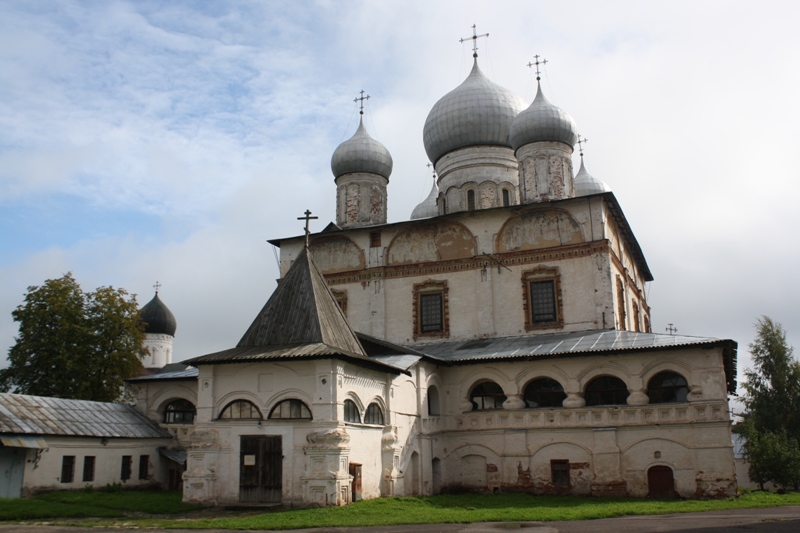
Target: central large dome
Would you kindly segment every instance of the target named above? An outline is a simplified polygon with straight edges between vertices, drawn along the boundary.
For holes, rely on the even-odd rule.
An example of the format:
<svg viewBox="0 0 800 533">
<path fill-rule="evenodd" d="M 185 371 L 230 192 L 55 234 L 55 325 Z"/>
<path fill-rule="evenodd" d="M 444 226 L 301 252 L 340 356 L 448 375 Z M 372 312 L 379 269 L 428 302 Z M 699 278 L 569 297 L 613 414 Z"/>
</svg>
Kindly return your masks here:
<svg viewBox="0 0 800 533">
<path fill-rule="evenodd" d="M 426 120 L 423 133 L 424 146 L 430 161 L 434 163 L 445 154 L 461 148 L 484 145 L 511 147 L 509 132 L 511 123 L 518 113 L 528 107 L 527 102 L 516 94 L 492 82 L 481 72 L 476 61 L 469 76 L 458 87 L 441 98 L 433 107 Z"/>
</svg>

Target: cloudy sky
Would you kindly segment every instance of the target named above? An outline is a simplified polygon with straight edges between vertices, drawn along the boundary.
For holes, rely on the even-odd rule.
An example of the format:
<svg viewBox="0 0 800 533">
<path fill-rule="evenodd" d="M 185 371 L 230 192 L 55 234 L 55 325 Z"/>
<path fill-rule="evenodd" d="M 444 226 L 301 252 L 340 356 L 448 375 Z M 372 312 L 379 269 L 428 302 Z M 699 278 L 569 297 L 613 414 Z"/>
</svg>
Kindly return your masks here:
<svg viewBox="0 0 800 533">
<path fill-rule="evenodd" d="M 480 66 L 491 79 L 531 101 L 536 83 L 527 64 L 536 53 L 548 59 L 542 85 L 550 101 L 571 113 L 586 138 L 586 167 L 613 188 L 642 246 L 655 279 L 647 291 L 656 333 L 673 323 L 681 334 L 732 338 L 740 342 L 740 369 L 750 363 L 747 351 L 756 318 L 766 314 L 785 325 L 793 345 L 800 345 L 800 285 L 795 276 L 800 254 L 793 228 L 800 229 L 800 182 L 794 155 L 800 144 L 800 40 L 796 28 L 800 7 L 796 2 L 651 2 L 297 1 L 4 1 L 0 10 L 0 347 L 12 346 L 17 329 L 9 314 L 23 299 L 26 288 L 70 271 L 87 291 L 103 285 L 127 288 L 146 304 L 159 280 L 162 298 L 177 316 L 176 360 L 234 346 L 274 288 L 278 265 L 267 239 L 301 234 L 298 218 L 306 208 L 320 216 L 316 231 L 335 218 L 335 189 L 329 165 L 333 149 L 355 131 L 358 115 L 353 99 L 362 88 L 371 96 L 365 113 L 368 130 L 391 150 L 395 163 L 389 190 L 389 220 L 405 220 L 430 189 L 421 129 L 432 104 L 462 81 L 471 66 L 471 46 L 457 41 L 470 35 L 473 22 L 490 37 L 480 42 Z"/>
</svg>

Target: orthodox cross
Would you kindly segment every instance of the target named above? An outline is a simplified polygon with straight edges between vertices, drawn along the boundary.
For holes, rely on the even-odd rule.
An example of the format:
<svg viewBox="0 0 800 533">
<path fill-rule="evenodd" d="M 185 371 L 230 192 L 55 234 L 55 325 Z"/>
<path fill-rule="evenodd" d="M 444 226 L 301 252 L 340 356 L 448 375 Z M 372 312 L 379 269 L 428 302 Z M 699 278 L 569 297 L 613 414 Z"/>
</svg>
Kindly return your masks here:
<svg viewBox="0 0 800 533">
<path fill-rule="evenodd" d="M 669 323 L 667 329 L 666 327 L 666 331 L 670 334 L 673 335 L 679 330 L 675 327 L 674 327 L 673 323 Z"/>
<path fill-rule="evenodd" d="M 158 294 L 159 289 L 161 286 L 161 284 L 157 281 L 153 286 L 155 289 L 156 294 Z"/>
<path fill-rule="evenodd" d="M 579 153 L 582 159 L 583 153 L 582 144 L 588 142 L 588 139 L 585 138 L 580 135 L 578 135 L 577 144 L 578 142 L 579 148 Z"/>
<path fill-rule="evenodd" d="M 482 34 L 477 36 L 476 30 L 476 26 L 474 23 L 472 26 L 473 32 L 473 36 L 471 37 L 458 39 L 461 44 L 468 40 L 473 40 L 473 58 L 478 58 L 477 49 L 478 51 L 477 42 L 477 38 L 487 37 L 488 39 L 489 33 Z"/>
<path fill-rule="evenodd" d="M 542 56 L 536 55 L 534 57 L 534 62 L 529 62 L 526 66 L 533 68 L 531 67 L 536 66 L 536 78 L 538 82 L 540 79 L 540 74 L 539 65 L 544 65 L 549 61 L 545 59 L 541 60 L 538 59 Z"/>
<path fill-rule="evenodd" d="M 430 162 L 425 165 L 429 168 L 433 167 L 434 166 Z M 435 173 L 435 169 L 433 169 L 432 172 L 432 176 L 435 180 L 436 175 Z"/>
<path fill-rule="evenodd" d="M 311 216 L 310 210 L 306 210 L 303 217 L 298 217 L 297 220 L 305 220 L 305 247 L 308 248 L 309 244 L 309 234 L 310 236 L 309 224 L 310 220 L 319 218 L 316 216 Z"/>
<path fill-rule="evenodd" d="M 354 102 L 360 102 L 360 114 L 363 115 L 364 103 L 364 101 L 370 98 L 370 95 L 364 96 L 365 91 L 361 89 L 360 94 L 361 96 L 354 99 Z M 313 217 L 316 218 L 318 217 Z"/>
</svg>

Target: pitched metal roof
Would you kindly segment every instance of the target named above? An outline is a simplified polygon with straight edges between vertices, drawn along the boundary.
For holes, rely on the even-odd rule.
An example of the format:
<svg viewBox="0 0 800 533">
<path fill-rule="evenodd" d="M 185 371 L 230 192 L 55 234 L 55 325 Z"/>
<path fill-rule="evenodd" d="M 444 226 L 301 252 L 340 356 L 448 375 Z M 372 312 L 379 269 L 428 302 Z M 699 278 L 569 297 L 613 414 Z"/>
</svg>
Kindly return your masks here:
<svg viewBox="0 0 800 533">
<path fill-rule="evenodd" d="M 423 353 L 431 358 L 448 364 L 511 360 L 518 360 L 587 355 L 599 355 L 660 350 L 681 349 L 693 347 L 709 348 L 722 347 L 723 351 L 725 369 L 729 392 L 734 392 L 736 388 L 736 353 L 738 345 L 734 340 L 711 338 L 611 330 L 595 330 L 589 331 L 493 338 L 464 341 L 442 342 L 410 345 L 410 348 Z"/>
<path fill-rule="evenodd" d="M 187 365 L 183 363 L 172 363 L 163 367 L 156 372 L 128 379 L 125 381 L 139 383 L 144 382 L 168 380 L 195 380 L 199 373 L 198 369 Z"/>
<path fill-rule="evenodd" d="M 129 405 L 13 394 L 0 392 L 0 433 L 5 434 L 30 435 L 46 435 L 117 438 L 171 438 L 170 434 Z"/>
</svg>

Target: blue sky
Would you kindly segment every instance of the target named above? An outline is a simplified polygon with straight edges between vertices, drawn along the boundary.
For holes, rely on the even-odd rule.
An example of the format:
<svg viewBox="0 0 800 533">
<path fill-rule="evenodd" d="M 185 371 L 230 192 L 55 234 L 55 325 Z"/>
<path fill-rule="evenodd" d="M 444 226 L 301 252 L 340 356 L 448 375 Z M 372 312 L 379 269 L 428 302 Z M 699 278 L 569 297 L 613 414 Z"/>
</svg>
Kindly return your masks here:
<svg viewBox="0 0 800 533">
<path fill-rule="evenodd" d="M 430 189 L 421 132 L 428 111 L 438 99 L 461 82 L 471 65 L 471 49 L 457 40 L 470 35 L 472 23 L 491 36 L 480 43 L 481 67 L 492 80 L 531 100 L 535 80 L 525 65 L 536 53 L 549 59 L 543 80 L 548 99 L 572 114 L 585 138 L 587 169 L 613 187 L 657 278 L 648 288 L 655 332 L 674 322 L 681 333 L 738 339 L 743 367 L 756 318 L 764 313 L 783 323 L 793 340 L 800 338 L 800 288 L 794 272 L 800 256 L 793 230 L 800 226 L 799 185 L 794 155 L 800 140 L 800 72 L 794 67 L 800 50 L 795 28 L 800 6 L 785 2 L 637 2 L 535 2 L 415 1 L 277 2 L 5 1 L 0 6 L 0 346 L 10 346 L 17 329 L 9 314 L 22 301 L 26 288 L 70 271 L 87 290 L 103 285 L 123 287 L 149 301 L 155 281 L 162 282 L 161 296 L 177 317 L 176 360 L 233 346 L 274 288 L 278 270 L 267 239 L 301 233 L 296 217 L 308 208 L 321 217 L 317 231 L 334 218 L 335 190 L 329 164 L 334 148 L 354 132 L 358 115 L 353 99 L 362 88 L 369 93 L 366 126 L 391 152 L 396 163 L 389 188 L 389 220 L 404 220 Z"/>
</svg>

